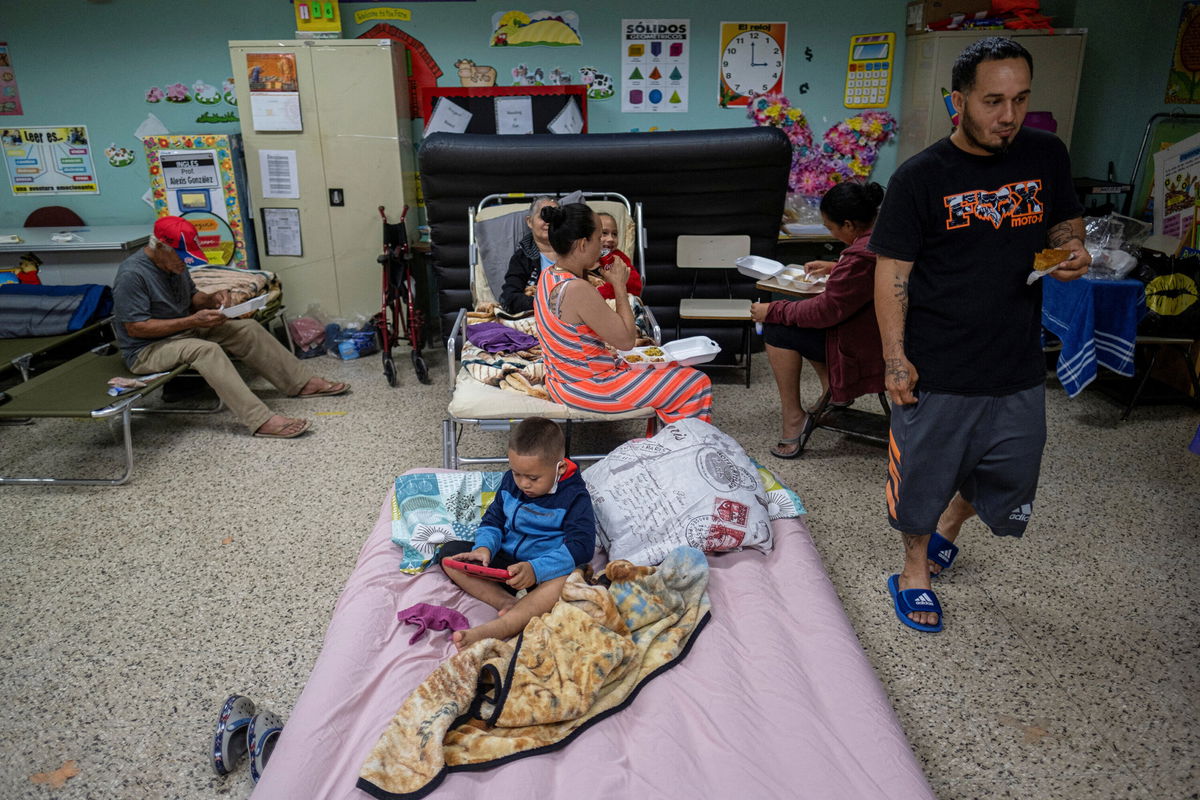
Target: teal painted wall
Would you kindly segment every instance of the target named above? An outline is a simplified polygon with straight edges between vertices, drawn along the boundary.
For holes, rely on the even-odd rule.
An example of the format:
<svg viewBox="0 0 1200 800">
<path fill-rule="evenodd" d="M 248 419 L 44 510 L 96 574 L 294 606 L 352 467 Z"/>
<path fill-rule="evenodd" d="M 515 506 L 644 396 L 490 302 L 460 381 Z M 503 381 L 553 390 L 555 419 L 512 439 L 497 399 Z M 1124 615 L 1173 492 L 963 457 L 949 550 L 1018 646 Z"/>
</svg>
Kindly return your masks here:
<svg viewBox="0 0 1200 800">
<path fill-rule="evenodd" d="M 97 164 L 101 195 L 12 197 L 7 185 L 0 187 L 0 226 L 18 226 L 31 209 L 48 204 L 68 205 L 91 224 L 134 224 L 153 221 L 153 213 L 140 198 L 148 186 L 145 163 L 133 133 L 149 112 L 159 117 L 172 133 L 237 132 L 237 124 L 198 124 L 193 121 L 204 111 L 223 113 L 231 106 L 144 102 L 146 89 L 180 82 L 189 87 L 198 79 L 217 87 L 230 75 L 228 40 L 293 38 L 293 6 L 286 0 L 208 0 L 202 3 L 177 3 L 160 0 L 112 0 L 94 3 L 81 0 L 0 0 L 0 40 L 9 42 L 25 114 L 0 117 L 0 126 L 87 124 Z M 423 43 L 443 71 L 439 86 L 459 86 L 454 61 L 464 57 L 498 69 L 498 84 L 512 84 L 511 70 L 521 62 L 548 72 L 557 65 L 577 78 L 580 65 L 591 66 L 618 78 L 621 18 L 688 18 L 691 24 L 689 112 L 680 114 L 621 114 L 619 98 L 588 102 L 591 132 L 734 127 L 751 124 L 742 111 L 717 107 L 717 51 L 720 21 L 788 21 L 785 93 L 807 113 L 818 135 L 851 113 L 840 104 L 850 35 L 893 30 L 903 40 L 904 3 L 896 0 L 856 0 L 852 15 L 841 0 L 811 0 L 787 5 L 769 0 L 747 0 L 734 6 L 711 0 L 687 3 L 615 0 L 605 3 L 520 4 L 507 1 L 349 3 L 342 6 L 344 36 L 355 36 L 376 23 L 354 24 L 352 11 L 377 5 L 410 9 L 411 22 L 389 22 Z M 579 13 L 582 47 L 488 47 L 492 14 L 515 9 L 534 11 L 546 8 Z M 139 151 L 133 166 L 111 168 L 102 154 L 109 142 Z M 876 174 L 885 178 L 894 168 L 894 144 L 882 151 Z M 898 115 L 898 91 L 893 89 L 892 113 Z M 797 88 L 806 81 L 812 90 L 801 96 Z M 805 47 L 812 49 L 812 61 L 804 59 Z"/>
<path fill-rule="evenodd" d="M 1147 122 L 1153 114 L 1175 110 L 1200 114 L 1200 105 L 1168 106 L 1164 101 L 1182 3 L 1178 0 L 1148 0 L 1135 4 L 1122 0 L 1080 0 L 1076 7 L 1076 24 L 1089 30 L 1072 153 L 1075 174 L 1104 178 L 1109 160 L 1115 162 L 1117 178 L 1124 180 L 1129 178 Z"/>
<path fill-rule="evenodd" d="M 59 204 L 73 208 L 92 224 L 136 224 L 153 220 L 151 209 L 140 199 L 147 187 L 145 163 L 132 132 L 152 112 L 174 133 L 237 132 L 237 124 L 198 125 L 194 119 L 203 111 L 224 112 L 231 106 L 144 102 L 147 88 L 202 80 L 217 87 L 230 75 L 227 40 L 291 38 L 295 28 L 288 0 L 214 0 L 189 4 L 147 0 L 38 0 L 0 0 L 0 40 L 9 43 L 25 114 L 0 117 L 0 126 L 88 125 L 101 189 L 100 196 L 16 198 L 0 186 L 0 226 L 16 226 L 38 205 Z M 453 62 L 463 57 L 497 68 L 499 84 L 512 84 L 511 70 L 521 62 L 548 72 L 557 66 L 577 76 L 579 65 L 591 65 L 619 80 L 621 18 L 688 18 L 692 25 L 689 112 L 684 114 L 621 114 L 618 97 L 588 103 L 592 132 L 733 127 L 750 124 L 742 111 L 717 107 L 717 44 L 721 20 L 789 22 L 785 93 L 808 114 L 817 135 L 850 113 L 841 104 L 848 40 L 852 34 L 894 30 L 900 42 L 897 63 L 903 63 L 904 0 L 802 0 L 788 5 L 770 0 L 749 0 L 733 5 L 712 0 L 666 1 L 612 0 L 604 5 L 571 3 L 524 5 L 494 0 L 471 2 L 396 2 L 378 5 L 410 9 L 412 21 L 391 23 L 423 42 L 444 73 L 439 85 L 459 85 Z M 1090 31 L 1073 152 L 1076 174 L 1102 175 L 1108 160 L 1115 160 L 1121 177 L 1129 173 L 1145 121 L 1155 111 L 1170 110 L 1161 102 L 1181 0 L 1145 0 L 1134 15 L 1124 0 L 1043 0 L 1044 11 Z M 490 48 L 488 44 L 492 14 L 513 9 L 532 11 L 547 7 L 579 13 L 582 47 Z M 102 154 L 109 142 L 136 150 L 138 158 L 129 168 L 110 167 Z M 376 23 L 354 24 L 353 11 L 372 4 L 351 3 L 343 6 L 345 35 L 354 36 Z M 884 147 L 874 177 L 885 181 L 895 167 L 895 146 Z M 898 87 L 893 88 L 891 111 L 898 116 Z M 797 92 L 803 82 L 811 86 L 807 95 Z"/>
</svg>

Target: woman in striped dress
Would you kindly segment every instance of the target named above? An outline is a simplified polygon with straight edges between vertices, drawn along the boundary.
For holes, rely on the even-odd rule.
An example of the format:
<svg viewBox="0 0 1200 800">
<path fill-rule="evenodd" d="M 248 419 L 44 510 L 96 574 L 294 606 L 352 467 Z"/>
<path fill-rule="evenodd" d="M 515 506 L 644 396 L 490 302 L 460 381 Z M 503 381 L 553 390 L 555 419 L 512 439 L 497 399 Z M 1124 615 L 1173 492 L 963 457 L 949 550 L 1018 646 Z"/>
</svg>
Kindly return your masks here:
<svg viewBox="0 0 1200 800">
<path fill-rule="evenodd" d="M 659 369 L 635 370 L 608 350 L 605 343 L 622 350 L 634 347 L 637 332 L 626 289 L 629 267 L 618 259 L 603 270 L 603 277 L 614 290 L 616 312 L 583 276 L 596 263 L 600 249 L 600 229 L 593 211 L 584 204 L 571 204 L 560 207 L 544 207 L 538 212 L 549 225 L 549 238 L 559 260 L 539 277 L 534 307 L 546 370 L 545 388 L 554 401 L 582 410 L 605 413 L 617 413 L 651 406 L 664 423 L 692 416 L 711 423 L 712 392 L 709 378 L 694 368 L 675 366 Z"/>
</svg>

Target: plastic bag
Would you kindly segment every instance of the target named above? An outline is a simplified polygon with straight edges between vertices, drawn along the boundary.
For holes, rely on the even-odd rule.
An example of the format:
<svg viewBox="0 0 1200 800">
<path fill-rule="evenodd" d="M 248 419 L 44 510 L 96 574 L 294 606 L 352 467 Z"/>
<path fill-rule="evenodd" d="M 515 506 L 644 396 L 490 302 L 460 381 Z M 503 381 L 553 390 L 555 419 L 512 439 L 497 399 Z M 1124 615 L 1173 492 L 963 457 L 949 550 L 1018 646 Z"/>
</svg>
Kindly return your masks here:
<svg viewBox="0 0 1200 800">
<path fill-rule="evenodd" d="M 1092 258 L 1091 268 L 1085 277 L 1095 280 L 1115 280 L 1124 278 L 1137 266 L 1141 244 L 1149 234 L 1151 226 L 1147 223 L 1114 213 L 1103 217 L 1090 217 L 1085 219 L 1085 246 Z"/>
<path fill-rule="evenodd" d="M 326 348 L 329 353 L 343 360 L 353 359 L 376 352 L 378 348 L 375 325 L 370 319 L 362 315 L 358 315 L 354 320 L 340 319 L 327 323 L 324 329 Z"/>
<path fill-rule="evenodd" d="M 325 353 L 325 329 L 322 323 L 311 317 L 298 317 L 287 321 L 289 333 L 298 358 L 309 358 Z"/>
</svg>

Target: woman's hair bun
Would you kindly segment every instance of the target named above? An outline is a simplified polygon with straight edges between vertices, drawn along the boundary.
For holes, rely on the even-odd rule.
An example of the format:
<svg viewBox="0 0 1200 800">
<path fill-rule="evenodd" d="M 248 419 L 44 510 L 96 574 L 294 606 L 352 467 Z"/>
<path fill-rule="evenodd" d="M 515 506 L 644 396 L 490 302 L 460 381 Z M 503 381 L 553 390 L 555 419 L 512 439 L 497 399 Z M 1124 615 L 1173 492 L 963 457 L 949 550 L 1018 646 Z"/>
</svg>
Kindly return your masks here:
<svg viewBox="0 0 1200 800">
<path fill-rule="evenodd" d="M 864 183 L 864 192 L 869 201 L 876 206 L 881 205 L 884 195 L 884 189 L 879 183 L 875 182 Z"/>
<path fill-rule="evenodd" d="M 565 216 L 561 207 L 557 206 L 546 205 L 541 208 L 539 214 L 542 220 L 550 224 L 561 224 Z"/>
</svg>

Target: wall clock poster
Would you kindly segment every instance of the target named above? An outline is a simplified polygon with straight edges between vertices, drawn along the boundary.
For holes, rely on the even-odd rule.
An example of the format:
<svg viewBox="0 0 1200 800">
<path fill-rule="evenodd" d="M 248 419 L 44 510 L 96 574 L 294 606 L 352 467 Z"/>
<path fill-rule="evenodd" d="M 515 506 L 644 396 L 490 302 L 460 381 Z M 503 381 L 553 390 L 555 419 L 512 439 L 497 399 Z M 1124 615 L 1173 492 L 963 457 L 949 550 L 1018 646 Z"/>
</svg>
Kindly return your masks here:
<svg viewBox="0 0 1200 800">
<path fill-rule="evenodd" d="M 747 107 L 751 95 L 782 91 L 784 76 L 786 41 L 786 23 L 755 23 L 721 22 L 719 68 L 719 103 L 721 107 Z"/>
</svg>

